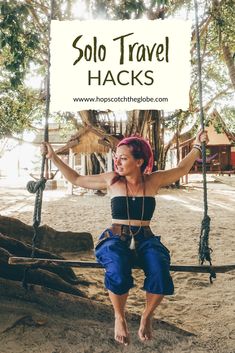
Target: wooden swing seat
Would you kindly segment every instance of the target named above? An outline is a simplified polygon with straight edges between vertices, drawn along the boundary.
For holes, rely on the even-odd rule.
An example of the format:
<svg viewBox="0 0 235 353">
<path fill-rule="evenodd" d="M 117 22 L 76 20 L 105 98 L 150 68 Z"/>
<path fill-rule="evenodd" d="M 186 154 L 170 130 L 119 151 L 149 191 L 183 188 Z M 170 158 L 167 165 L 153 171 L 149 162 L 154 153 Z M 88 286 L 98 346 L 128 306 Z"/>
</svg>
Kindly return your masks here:
<svg viewBox="0 0 235 353">
<path fill-rule="evenodd" d="M 104 267 L 97 262 L 74 261 L 57 259 L 34 258 L 26 257 L 10 257 L 8 263 L 12 265 L 38 266 L 43 265 L 59 265 L 67 267 L 82 268 L 98 268 L 102 269 Z M 229 265 L 221 265 L 217 266 L 203 265 L 171 265 L 169 270 L 176 272 L 204 273 L 224 273 L 235 270 L 235 264 L 231 264 Z M 138 269 L 137 265 L 134 269 Z"/>
</svg>

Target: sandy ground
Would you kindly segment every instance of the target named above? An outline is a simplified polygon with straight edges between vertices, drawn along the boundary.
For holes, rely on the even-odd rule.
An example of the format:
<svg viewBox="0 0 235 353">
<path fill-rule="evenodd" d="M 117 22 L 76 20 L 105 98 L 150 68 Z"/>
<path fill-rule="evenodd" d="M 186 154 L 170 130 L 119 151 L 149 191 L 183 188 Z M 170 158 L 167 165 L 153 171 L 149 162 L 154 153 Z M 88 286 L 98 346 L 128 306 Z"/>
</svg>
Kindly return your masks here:
<svg viewBox="0 0 235 353">
<path fill-rule="evenodd" d="M 24 332 L 28 332 L 28 346 L 26 338 L 25 345 L 20 348 L 17 342 L 22 329 L 17 326 L 3 333 L 0 327 L 0 353 L 6 353 L 18 352 L 71 353 L 87 352 L 85 353 L 114 351 L 143 352 L 187 352 L 198 353 L 202 352 L 235 353 L 235 270 L 225 274 L 218 274 L 216 281 L 211 285 L 207 274 L 172 273 L 175 286 L 175 295 L 166 298 L 156 312 L 155 317 L 177 327 L 195 333 L 196 337 L 185 340 L 184 334 L 177 336 L 175 332 L 169 332 L 164 337 L 164 329 L 156 327 L 154 341 L 145 347 L 134 337 L 131 345 L 125 349 L 116 344 L 112 339 L 112 318 L 107 318 L 101 326 L 105 328 L 106 334 L 100 329 L 99 320 L 94 314 L 88 323 L 84 317 L 84 322 L 77 318 L 74 326 L 65 322 L 68 318 L 62 320 L 61 327 L 59 318 L 49 319 L 47 313 L 48 326 L 24 325 Z M 198 243 L 203 212 L 203 190 L 200 182 L 195 182 L 189 186 L 179 190 L 163 189 L 157 196 L 157 206 L 152 223 L 152 228 L 155 233 L 162 236 L 161 241 L 171 250 L 172 264 L 198 264 Z M 47 224 L 58 230 L 89 231 L 96 241 L 102 230 L 111 224 L 109 196 L 83 195 L 67 195 L 64 189 L 58 189 L 44 192 L 42 223 Z M 235 188 L 225 184 L 209 182 L 208 187 L 209 214 L 211 218 L 210 245 L 213 249 L 213 264 L 235 264 Z M 15 217 L 29 224 L 32 223 L 34 196 L 27 193 L 20 182 L 9 185 L 8 181 L 0 180 L 0 214 Z M 104 304 L 109 304 L 107 293 L 103 287 L 103 271 L 99 269 L 95 270 L 76 270 L 76 272 L 92 283 L 86 290 L 89 298 Z M 128 313 L 140 314 L 144 306 L 144 293 L 141 289 L 144 276 L 140 271 L 134 270 L 136 287 L 131 290 L 128 302 Z M 79 340 L 80 346 L 73 345 L 68 337 L 75 335 L 75 325 L 84 329 L 78 334 L 84 338 Z M 47 329 L 56 334 L 56 327 L 64 332 L 59 341 L 44 333 Z M 93 259 L 93 253 L 82 253 L 72 257 L 77 259 L 88 260 Z M 131 323 L 130 329 L 133 337 L 137 328 L 136 323 Z M 36 336 L 36 346 L 30 350 L 30 340 Z M 84 335 L 86 324 L 88 328 L 89 336 Z M 50 318 L 57 314 L 51 311 Z M 4 306 L 0 309 L 3 316 Z M 44 342 L 48 342 L 47 349 Z M 5 316 L 9 317 L 6 310 Z M 14 345 L 14 336 L 16 341 Z"/>
</svg>

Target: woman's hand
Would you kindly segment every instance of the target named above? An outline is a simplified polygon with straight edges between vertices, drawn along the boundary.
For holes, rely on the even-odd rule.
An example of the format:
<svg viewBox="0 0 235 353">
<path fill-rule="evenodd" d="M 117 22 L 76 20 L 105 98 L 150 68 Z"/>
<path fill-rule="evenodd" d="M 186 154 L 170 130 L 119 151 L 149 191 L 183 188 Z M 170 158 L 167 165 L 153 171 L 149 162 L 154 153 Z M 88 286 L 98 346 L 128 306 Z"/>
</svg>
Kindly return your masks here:
<svg viewBox="0 0 235 353">
<path fill-rule="evenodd" d="M 44 141 L 41 145 L 40 150 L 41 150 L 41 154 L 46 156 L 46 158 L 51 159 L 53 159 L 56 155 L 56 154 L 52 147 L 49 143 L 45 142 Z"/>
<path fill-rule="evenodd" d="M 197 134 L 195 140 L 195 144 L 200 145 L 201 145 L 204 141 L 206 145 L 209 141 L 207 131 L 204 131 L 200 130 Z"/>
</svg>

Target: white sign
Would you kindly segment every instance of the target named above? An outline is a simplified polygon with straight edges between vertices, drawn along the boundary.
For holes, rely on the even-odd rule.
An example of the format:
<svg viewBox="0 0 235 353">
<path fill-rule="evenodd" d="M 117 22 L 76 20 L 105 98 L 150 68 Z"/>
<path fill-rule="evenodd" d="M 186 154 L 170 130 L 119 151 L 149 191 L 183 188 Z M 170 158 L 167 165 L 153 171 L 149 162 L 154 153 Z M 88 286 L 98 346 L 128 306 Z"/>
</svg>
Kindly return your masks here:
<svg viewBox="0 0 235 353">
<path fill-rule="evenodd" d="M 103 109 L 120 110 L 143 109 L 174 110 L 178 109 L 187 110 L 189 105 L 190 69 L 190 48 L 191 26 L 190 21 L 174 20 L 143 20 L 101 21 L 96 20 L 86 21 L 54 21 L 51 26 L 51 111 L 77 111 L 86 109 L 105 110 Z"/>
</svg>

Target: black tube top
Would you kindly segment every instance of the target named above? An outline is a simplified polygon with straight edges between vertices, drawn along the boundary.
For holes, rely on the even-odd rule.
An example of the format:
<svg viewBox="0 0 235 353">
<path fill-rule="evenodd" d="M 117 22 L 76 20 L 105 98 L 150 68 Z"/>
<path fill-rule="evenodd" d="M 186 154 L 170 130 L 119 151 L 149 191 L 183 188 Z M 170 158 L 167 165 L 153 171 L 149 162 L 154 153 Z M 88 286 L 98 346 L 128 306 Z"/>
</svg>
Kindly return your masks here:
<svg viewBox="0 0 235 353">
<path fill-rule="evenodd" d="M 111 208 L 112 218 L 115 219 L 128 220 L 127 210 L 126 197 L 127 196 L 114 196 L 116 197 L 111 198 Z M 141 220 L 142 211 L 142 207 L 143 197 L 136 197 L 133 201 L 132 197 L 128 197 L 130 219 L 135 220 Z M 145 196 L 144 203 L 144 212 L 143 219 L 144 221 L 148 221 L 152 218 L 155 208 L 156 204 L 155 197 L 151 196 Z"/>
</svg>

